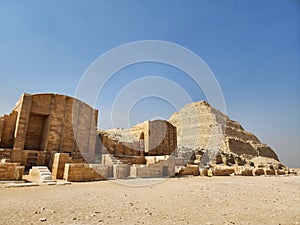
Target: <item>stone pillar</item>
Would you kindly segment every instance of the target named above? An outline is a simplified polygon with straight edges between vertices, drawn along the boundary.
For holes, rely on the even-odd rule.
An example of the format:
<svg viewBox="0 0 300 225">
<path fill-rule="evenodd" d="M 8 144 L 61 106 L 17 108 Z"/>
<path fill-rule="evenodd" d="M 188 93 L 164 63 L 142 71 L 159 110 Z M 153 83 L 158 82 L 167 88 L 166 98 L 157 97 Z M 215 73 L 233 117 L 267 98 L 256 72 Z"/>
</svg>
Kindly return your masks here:
<svg viewBox="0 0 300 225">
<path fill-rule="evenodd" d="M 28 94 L 23 94 L 20 99 L 20 103 L 19 103 L 21 106 L 18 115 L 16 123 L 16 127 L 14 136 L 15 136 L 13 149 L 12 154 L 12 161 L 21 161 L 22 159 L 22 150 L 24 150 L 25 141 L 26 137 L 28 123 L 30 115 L 31 106 L 32 100 L 32 96 Z"/>
<path fill-rule="evenodd" d="M 145 121 L 147 122 L 143 122 L 145 123 L 144 130 L 144 145 L 145 153 L 148 153 L 150 146 L 150 121 Z"/>
</svg>

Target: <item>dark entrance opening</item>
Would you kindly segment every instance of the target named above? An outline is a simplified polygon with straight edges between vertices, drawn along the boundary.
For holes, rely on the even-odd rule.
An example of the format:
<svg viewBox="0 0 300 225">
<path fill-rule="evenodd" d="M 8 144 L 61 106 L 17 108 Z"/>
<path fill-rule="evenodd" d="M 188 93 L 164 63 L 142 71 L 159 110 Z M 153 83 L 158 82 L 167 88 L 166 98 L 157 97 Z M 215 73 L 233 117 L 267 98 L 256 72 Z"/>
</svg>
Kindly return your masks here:
<svg viewBox="0 0 300 225">
<path fill-rule="evenodd" d="M 27 150 L 43 150 L 44 148 L 44 144 L 48 130 L 47 128 L 48 126 L 48 121 L 49 116 L 45 115 L 34 114 L 30 114 L 27 130 L 26 136 L 24 149 Z"/>
<path fill-rule="evenodd" d="M 163 176 L 168 176 L 168 166 L 163 166 Z"/>
</svg>

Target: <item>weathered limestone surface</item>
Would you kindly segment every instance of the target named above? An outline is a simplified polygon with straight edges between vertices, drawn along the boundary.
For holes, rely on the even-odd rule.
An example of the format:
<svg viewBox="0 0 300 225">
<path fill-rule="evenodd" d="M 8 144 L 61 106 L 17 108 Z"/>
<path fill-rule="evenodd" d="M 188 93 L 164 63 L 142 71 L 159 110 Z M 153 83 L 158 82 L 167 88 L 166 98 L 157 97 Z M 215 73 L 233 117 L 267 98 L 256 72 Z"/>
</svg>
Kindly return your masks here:
<svg viewBox="0 0 300 225">
<path fill-rule="evenodd" d="M 199 167 L 198 165 L 194 165 L 188 164 L 183 167 L 182 168 L 179 173 L 179 175 L 192 175 L 196 176 L 200 175 Z"/>
<path fill-rule="evenodd" d="M 235 173 L 235 168 L 231 166 L 226 166 L 218 165 L 214 167 L 213 170 L 213 175 L 216 176 L 227 176 L 231 175 Z"/>
<path fill-rule="evenodd" d="M 138 177 L 142 178 L 151 177 L 162 177 L 164 176 L 163 171 L 163 167 L 159 165 L 133 165 L 130 169 L 130 176 L 133 177 Z M 169 175 L 167 174 L 167 172 L 165 176 Z"/>
<path fill-rule="evenodd" d="M 97 141 L 97 121 L 98 111 L 92 108 L 79 100 L 64 95 L 54 94 L 23 94 L 13 110 L 11 114 L 0 117 L 0 149 L 10 149 L 9 157 L 12 162 L 21 162 L 21 164 L 29 168 L 32 166 L 43 165 L 51 167 L 51 157 L 55 152 L 68 153 L 74 158 L 79 158 L 83 156 L 91 163 L 102 156 Z M 5 155 L 0 154 L 0 159 L 8 156 L 7 151 Z"/>
<path fill-rule="evenodd" d="M 170 117 L 169 122 L 177 127 L 178 154 L 185 157 L 192 155 L 195 150 L 200 149 L 208 150 L 208 153 L 215 156 L 221 150 L 228 153 L 232 153 L 245 158 L 250 159 L 261 156 L 262 157 L 278 160 L 278 156 L 276 154 L 269 146 L 262 144 L 256 136 L 249 132 L 245 131 L 241 125 L 237 122 L 229 119 L 226 115 L 210 106 L 206 101 L 192 103 L 187 105 L 178 112 L 175 113 Z"/>
<path fill-rule="evenodd" d="M 3 115 L 5 116 L 0 117 L 0 148 L 8 148 L 12 146 L 13 145 L 14 137 L 14 126 L 16 122 L 17 116 L 17 112 L 13 112 L 8 115 Z"/>
<path fill-rule="evenodd" d="M 102 179 L 111 178 L 113 177 L 113 165 L 109 165 L 95 164 L 90 164 L 88 165 L 92 168 L 104 178 Z"/>
<path fill-rule="evenodd" d="M 12 163 L 0 162 L 0 181 L 17 181 L 22 180 L 22 178 L 24 170 L 24 166 L 20 166 L 20 163 Z"/>
<path fill-rule="evenodd" d="M 52 167 L 52 177 L 55 179 L 63 179 L 65 168 L 65 164 L 68 163 L 83 163 L 83 160 L 81 159 L 72 159 L 72 157 L 70 157 L 68 153 L 55 153 L 54 156 Z"/>
<path fill-rule="evenodd" d="M 69 181 L 73 182 L 84 181 L 93 181 L 106 179 L 108 177 L 100 175 L 102 174 L 100 172 L 99 170 L 98 172 L 88 164 L 80 163 L 66 163 L 65 166 L 63 179 Z M 106 172 L 107 175 L 107 168 L 103 168 L 105 173 Z"/>
<path fill-rule="evenodd" d="M 115 179 L 123 179 L 129 177 L 130 173 L 130 166 L 126 164 L 114 164 L 113 167 L 113 174 Z"/>
<path fill-rule="evenodd" d="M 171 155 L 175 150 L 177 146 L 177 140 L 176 127 L 166 121 L 160 120 L 153 121 L 147 121 L 143 123 L 138 124 L 130 129 L 113 129 L 99 132 L 99 135 L 102 142 L 102 152 L 106 152 L 112 154 L 115 158 L 120 160 L 125 163 L 144 164 L 145 162 L 144 156 L 148 156 Z"/>
</svg>

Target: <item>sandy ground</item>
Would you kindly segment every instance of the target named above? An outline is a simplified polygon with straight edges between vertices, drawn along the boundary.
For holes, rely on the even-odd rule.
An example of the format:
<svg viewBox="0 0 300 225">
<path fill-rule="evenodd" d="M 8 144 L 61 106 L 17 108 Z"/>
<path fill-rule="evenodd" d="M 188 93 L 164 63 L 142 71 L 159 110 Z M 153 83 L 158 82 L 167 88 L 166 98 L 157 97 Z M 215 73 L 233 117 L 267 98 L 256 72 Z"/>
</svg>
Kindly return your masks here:
<svg viewBox="0 0 300 225">
<path fill-rule="evenodd" d="M 9 188 L 0 188 L 0 224 L 300 224 L 300 176 L 287 176 L 283 177 L 196 177 L 172 178 L 151 186 L 135 187 L 118 184 L 112 181 L 105 181 L 86 183 L 74 183 L 70 185 L 58 186 L 44 186 Z"/>
</svg>

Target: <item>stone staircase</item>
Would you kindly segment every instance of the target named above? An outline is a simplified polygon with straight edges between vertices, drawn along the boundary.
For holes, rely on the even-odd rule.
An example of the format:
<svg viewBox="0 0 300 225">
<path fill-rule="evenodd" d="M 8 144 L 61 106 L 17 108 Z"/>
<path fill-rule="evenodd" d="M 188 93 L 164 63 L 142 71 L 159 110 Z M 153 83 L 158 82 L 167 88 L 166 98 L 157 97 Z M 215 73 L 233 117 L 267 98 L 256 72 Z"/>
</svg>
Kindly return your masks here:
<svg viewBox="0 0 300 225">
<path fill-rule="evenodd" d="M 116 164 L 121 164 L 122 162 L 114 157 L 110 154 L 103 154 L 102 157 L 102 164 L 109 164 L 107 165 Z"/>
<path fill-rule="evenodd" d="M 34 166 L 30 169 L 29 174 L 29 178 L 38 183 L 45 183 L 54 182 L 56 181 L 52 180 L 52 175 L 47 166 Z"/>
</svg>

